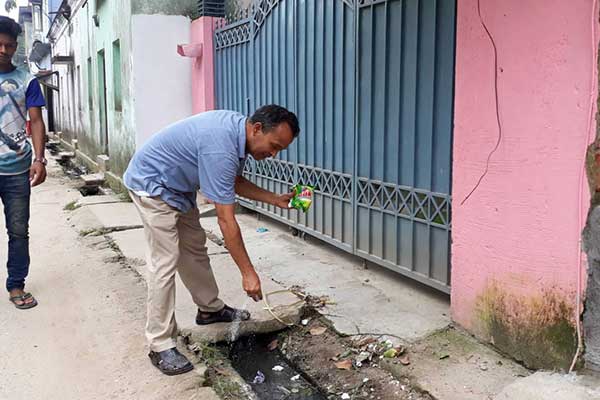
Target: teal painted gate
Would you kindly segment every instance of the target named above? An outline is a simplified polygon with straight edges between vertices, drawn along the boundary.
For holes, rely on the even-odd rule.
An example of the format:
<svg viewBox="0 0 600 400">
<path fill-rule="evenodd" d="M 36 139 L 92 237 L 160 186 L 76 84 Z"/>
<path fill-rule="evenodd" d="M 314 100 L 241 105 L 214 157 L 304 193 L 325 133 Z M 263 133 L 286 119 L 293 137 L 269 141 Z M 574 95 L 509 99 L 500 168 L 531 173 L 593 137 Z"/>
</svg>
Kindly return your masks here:
<svg viewBox="0 0 600 400">
<path fill-rule="evenodd" d="M 284 192 L 297 182 L 314 185 L 317 189 L 313 208 L 307 214 L 278 209 L 262 203 L 244 202 L 245 206 L 280 220 L 336 246 L 445 292 L 450 288 L 450 200 L 455 31 L 455 0 L 256 0 L 248 11 L 215 31 L 217 100 L 218 108 L 233 109 L 248 114 L 261 105 L 275 102 L 297 112 L 302 130 L 299 139 L 276 159 L 246 162 L 245 177 L 270 190 Z"/>
</svg>

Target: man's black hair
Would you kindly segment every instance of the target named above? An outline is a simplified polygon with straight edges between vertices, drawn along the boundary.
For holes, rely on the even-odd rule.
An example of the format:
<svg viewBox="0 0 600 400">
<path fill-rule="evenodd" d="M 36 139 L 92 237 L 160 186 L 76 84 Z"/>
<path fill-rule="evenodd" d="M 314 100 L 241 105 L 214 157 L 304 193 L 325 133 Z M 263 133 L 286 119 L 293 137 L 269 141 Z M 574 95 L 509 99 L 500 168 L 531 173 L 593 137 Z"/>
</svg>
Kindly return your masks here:
<svg viewBox="0 0 600 400">
<path fill-rule="evenodd" d="M 295 114 L 289 111 L 285 108 L 278 105 L 272 104 L 263 106 L 256 110 L 250 119 L 251 124 L 259 122 L 263 125 L 263 131 L 267 132 L 284 122 L 288 123 L 293 133 L 293 137 L 297 137 L 300 131 L 298 120 Z"/>
<path fill-rule="evenodd" d="M 16 40 L 22 31 L 21 27 L 17 22 L 10 18 L 5 16 L 0 16 L 0 34 L 5 34 L 11 37 Z"/>
</svg>

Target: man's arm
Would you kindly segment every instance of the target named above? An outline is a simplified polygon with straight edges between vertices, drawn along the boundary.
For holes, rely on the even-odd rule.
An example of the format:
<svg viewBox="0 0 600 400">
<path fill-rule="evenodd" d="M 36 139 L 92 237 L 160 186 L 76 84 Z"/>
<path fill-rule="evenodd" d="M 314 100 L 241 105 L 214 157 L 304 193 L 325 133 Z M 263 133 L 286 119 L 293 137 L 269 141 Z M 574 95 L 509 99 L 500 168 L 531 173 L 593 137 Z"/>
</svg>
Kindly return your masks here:
<svg viewBox="0 0 600 400">
<path fill-rule="evenodd" d="M 235 191 L 237 195 L 253 200 L 274 205 L 281 208 L 289 208 L 288 204 L 294 193 L 290 193 L 279 195 L 261 188 L 241 176 L 236 176 Z"/>
<path fill-rule="evenodd" d="M 39 160 L 44 159 L 45 147 L 45 125 L 42 116 L 41 107 L 32 107 L 28 109 L 30 120 L 31 134 L 34 151 L 34 160 L 38 159 Z M 40 162 L 34 161 L 30 169 L 30 177 L 31 185 L 34 186 L 38 185 L 44 182 L 46 178 L 46 170 L 45 165 Z"/>
<path fill-rule="evenodd" d="M 261 282 L 251 262 L 244 245 L 239 226 L 235 218 L 235 204 L 215 204 L 219 225 L 225 241 L 226 246 L 239 269 L 241 271 L 243 288 L 247 293 L 251 297 L 256 301 L 262 300 Z"/>
</svg>

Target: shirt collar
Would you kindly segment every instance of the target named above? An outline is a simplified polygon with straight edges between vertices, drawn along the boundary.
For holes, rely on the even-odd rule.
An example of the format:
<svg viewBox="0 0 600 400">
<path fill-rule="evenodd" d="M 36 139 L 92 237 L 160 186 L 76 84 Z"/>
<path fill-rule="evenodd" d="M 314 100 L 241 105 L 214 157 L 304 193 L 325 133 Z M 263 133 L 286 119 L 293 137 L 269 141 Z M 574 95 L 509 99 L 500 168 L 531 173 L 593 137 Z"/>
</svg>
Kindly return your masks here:
<svg viewBox="0 0 600 400">
<path fill-rule="evenodd" d="M 246 124 L 247 118 L 243 118 L 240 122 L 239 131 L 238 136 L 239 134 L 239 143 L 238 154 L 240 159 L 242 159 L 246 158 Z"/>
</svg>

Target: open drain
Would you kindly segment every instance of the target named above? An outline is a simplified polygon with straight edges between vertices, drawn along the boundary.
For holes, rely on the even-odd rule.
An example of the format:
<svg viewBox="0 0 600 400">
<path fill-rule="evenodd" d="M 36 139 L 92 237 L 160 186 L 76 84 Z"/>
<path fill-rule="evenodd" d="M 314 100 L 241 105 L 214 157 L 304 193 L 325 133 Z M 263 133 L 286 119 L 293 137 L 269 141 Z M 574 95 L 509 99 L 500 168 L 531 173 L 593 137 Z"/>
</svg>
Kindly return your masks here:
<svg viewBox="0 0 600 400">
<path fill-rule="evenodd" d="M 84 196 L 91 196 L 98 195 L 102 194 L 99 186 L 84 186 L 79 188 L 79 192 Z"/>
<path fill-rule="evenodd" d="M 221 348 L 228 356 L 232 366 L 251 387 L 260 400 L 324 400 L 328 397 L 322 395 L 317 388 L 313 385 L 284 358 L 278 350 L 269 351 L 269 345 L 277 337 L 274 335 L 244 337 L 229 345 L 225 345 Z"/>
</svg>

